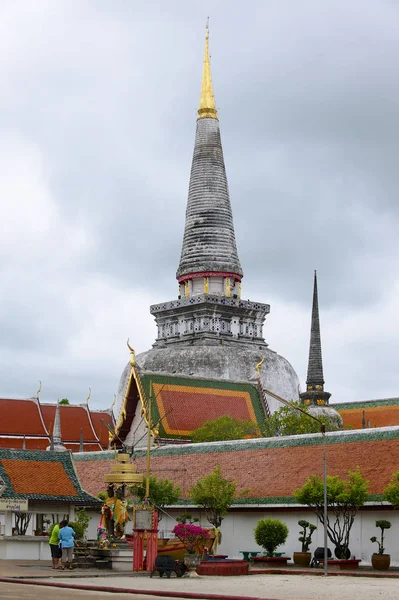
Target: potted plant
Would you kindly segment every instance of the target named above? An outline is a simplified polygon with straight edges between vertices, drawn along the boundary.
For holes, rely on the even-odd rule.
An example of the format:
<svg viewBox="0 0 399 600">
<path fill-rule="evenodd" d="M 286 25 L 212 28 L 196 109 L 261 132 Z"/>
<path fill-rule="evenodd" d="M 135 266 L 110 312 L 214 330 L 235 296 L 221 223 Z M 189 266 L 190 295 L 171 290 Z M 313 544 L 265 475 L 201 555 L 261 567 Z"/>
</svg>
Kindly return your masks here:
<svg viewBox="0 0 399 600">
<path fill-rule="evenodd" d="M 199 526 L 192 523 L 180 522 L 173 528 L 172 532 L 182 543 L 187 551 L 187 553 L 184 557 L 184 562 L 189 570 L 189 576 L 193 577 L 196 575 L 195 570 L 201 561 L 201 555 L 203 551 L 204 542 L 210 537 L 209 531 Z"/>
<path fill-rule="evenodd" d="M 384 541 L 384 531 L 391 528 L 391 522 L 384 520 L 376 520 L 376 527 L 379 527 L 381 530 L 381 537 L 379 542 L 376 536 L 371 537 L 370 541 L 374 543 L 375 541 L 378 545 L 378 553 L 373 553 L 371 559 L 373 568 L 377 570 L 388 570 L 390 565 L 390 554 L 385 554 Z"/>
<path fill-rule="evenodd" d="M 314 525 L 305 520 L 299 520 L 298 524 L 302 529 L 300 532 L 300 536 L 298 539 L 302 545 L 301 552 L 294 552 L 293 555 L 294 564 L 305 567 L 309 566 L 311 559 L 311 552 L 309 552 L 309 549 L 312 539 L 313 532 L 318 528 Z"/>
<path fill-rule="evenodd" d="M 277 563 L 286 564 L 289 558 L 281 555 L 277 556 L 276 551 L 277 548 L 286 541 L 288 534 L 288 529 L 287 525 L 278 519 L 272 519 L 261 519 L 258 523 L 254 531 L 255 540 L 257 544 L 265 549 L 265 556 L 261 557 L 253 557 L 253 561 L 259 563 L 273 563 L 275 567 Z"/>
</svg>

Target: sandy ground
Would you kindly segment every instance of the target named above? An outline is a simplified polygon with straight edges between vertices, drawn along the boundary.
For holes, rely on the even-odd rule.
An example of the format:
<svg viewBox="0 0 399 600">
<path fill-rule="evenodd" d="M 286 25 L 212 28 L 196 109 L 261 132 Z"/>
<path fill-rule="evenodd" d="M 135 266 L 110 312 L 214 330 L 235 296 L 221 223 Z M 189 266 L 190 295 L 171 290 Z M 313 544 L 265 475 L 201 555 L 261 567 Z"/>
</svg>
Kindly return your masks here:
<svg viewBox="0 0 399 600">
<path fill-rule="evenodd" d="M 179 591 L 205 594 L 225 594 L 231 596 L 247 596 L 277 600 L 395 600 L 399 600 L 399 579 L 337 576 L 330 576 L 326 578 L 322 576 L 268 575 L 254 576 L 244 577 L 223 577 L 173 578 L 169 579 L 156 577 L 152 578 L 139 578 L 122 576 L 118 578 L 74 578 L 72 583 L 88 584 L 103 587 L 111 586 L 141 590 L 163 590 L 174 591 L 178 597 Z"/>
</svg>

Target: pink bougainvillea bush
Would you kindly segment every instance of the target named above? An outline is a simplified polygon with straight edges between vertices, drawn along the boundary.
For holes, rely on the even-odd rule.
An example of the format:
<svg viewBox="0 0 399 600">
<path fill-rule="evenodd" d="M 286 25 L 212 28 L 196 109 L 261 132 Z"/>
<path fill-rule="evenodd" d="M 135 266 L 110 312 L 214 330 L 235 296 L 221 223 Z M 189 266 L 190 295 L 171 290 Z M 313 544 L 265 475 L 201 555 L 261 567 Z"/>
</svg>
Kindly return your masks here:
<svg viewBox="0 0 399 600">
<path fill-rule="evenodd" d="M 171 532 L 182 542 L 189 554 L 193 554 L 202 551 L 202 544 L 205 540 L 209 539 L 210 535 L 208 530 L 196 525 L 187 523 L 178 523 Z"/>
</svg>

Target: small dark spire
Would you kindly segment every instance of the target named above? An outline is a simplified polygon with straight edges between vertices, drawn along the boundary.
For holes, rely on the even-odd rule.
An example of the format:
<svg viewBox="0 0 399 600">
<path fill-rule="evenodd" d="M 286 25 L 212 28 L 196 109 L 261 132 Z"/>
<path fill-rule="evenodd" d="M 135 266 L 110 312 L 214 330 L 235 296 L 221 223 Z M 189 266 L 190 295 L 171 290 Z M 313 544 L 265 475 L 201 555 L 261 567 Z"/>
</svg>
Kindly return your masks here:
<svg viewBox="0 0 399 600">
<path fill-rule="evenodd" d="M 301 402 L 308 405 L 327 405 L 331 394 L 324 391 L 324 383 L 323 370 L 320 326 L 318 300 L 317 273 L 315 269 L 314 274 L 313 303 L 312 306 L 311 327 L 309 353 L 308 367 L 306 385 L 306 392 L 300 393 Z"/>
<path fill-rule="evenodd" d="M 84 452 L 84 441 L 83 434 L 83 430 L 81 427 L 80 432 L 80 437 L 79 452 Z"/>
<path fill-rule="evenodd" d="M 314 280 L 313 299 L 311 323 L 311 328 L 309 354 L 307 378 L 306 384 L 319 385 L 324 385 L 321 342 L 318 300 L 317 277 L 317 272 L 314 270 Z"/>
</svg>

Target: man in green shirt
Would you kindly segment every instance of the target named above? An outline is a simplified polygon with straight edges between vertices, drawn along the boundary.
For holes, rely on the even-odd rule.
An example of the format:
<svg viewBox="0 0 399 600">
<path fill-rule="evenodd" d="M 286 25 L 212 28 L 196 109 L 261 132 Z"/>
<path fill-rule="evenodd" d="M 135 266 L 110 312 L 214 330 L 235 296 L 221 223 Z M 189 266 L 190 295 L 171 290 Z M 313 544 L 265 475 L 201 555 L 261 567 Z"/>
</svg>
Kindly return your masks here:
<svg viewBox="0 0 399 600">
<path fill-rule="evenodd" d="M 57 522 L 53 527 L 49 541 L 51 551 L 52 563 L 52 569 L 57 569 L 58 568 L 61 556 L 61 551 L 59 547 L 59 537 L 58 537 L 60 526 Z"/>
</svg>

